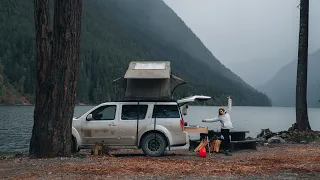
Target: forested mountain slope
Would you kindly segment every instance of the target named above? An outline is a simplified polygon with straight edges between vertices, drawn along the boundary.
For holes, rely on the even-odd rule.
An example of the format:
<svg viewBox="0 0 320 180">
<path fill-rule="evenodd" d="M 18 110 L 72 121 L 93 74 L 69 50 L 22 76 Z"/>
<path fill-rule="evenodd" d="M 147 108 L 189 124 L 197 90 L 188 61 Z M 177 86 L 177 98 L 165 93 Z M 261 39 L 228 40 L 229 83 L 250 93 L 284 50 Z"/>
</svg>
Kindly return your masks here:
<svg viewBox="0 0 320 180">
<path fill-rule="evenodd" d="M 171 62 L 173 73 L 187 81 L 188 85 L 180 86 L 175 94 L 177 98 L 193 94 L 205 94 L 214 97 L 210 104 L 221 105 L 225 103 L 227 95 L 232 95 L 235 105 L 270 105 L 270 101 L 267 96 L 257 91 L 245 83 L 236 75 L 222 65 L 201 42 L 174 12 L 161 0 L 120 0 L 83 0 L 83 14 L 81 44 L 81 61 L 79 69 L 79 77 L 77 95 L 77 101 L 85 103 L 98 103 L 111 100 L 116 100 L 122 98 L 123 90 L 111 84 L 111 81 L 123 75 L 130 61 L 145 60 L 149 61 L 166 60 Z M 0 0 L 0 60 L 4 70 L 0 74 L 5 83 L 0 84 L 4 90 L 0 92 L 2 103 L 8 102 L 8 92 L 16 92 L 25 96 L 32 102 L 34 98 L 35 82 L 34 36 L 33 1 Z M 21 103 L 21 100 L 12 100 L 8 103 Z"/>
<path fill-rule="evenodd" d="M 259 88 L 264 92 L 271 98 L 273 106 L 295 106 L 296 84 L 297 64 L 297 60 L 291 62 L 285 66 L 269 81 L 264 85 Z M 319 50 L 309 55 L 308 60 L 308 76 L 307 97 L 308 107 L 320 107 L 320 77 L 319 73 L 320 63 L 320 50 Z"/>
</svg>

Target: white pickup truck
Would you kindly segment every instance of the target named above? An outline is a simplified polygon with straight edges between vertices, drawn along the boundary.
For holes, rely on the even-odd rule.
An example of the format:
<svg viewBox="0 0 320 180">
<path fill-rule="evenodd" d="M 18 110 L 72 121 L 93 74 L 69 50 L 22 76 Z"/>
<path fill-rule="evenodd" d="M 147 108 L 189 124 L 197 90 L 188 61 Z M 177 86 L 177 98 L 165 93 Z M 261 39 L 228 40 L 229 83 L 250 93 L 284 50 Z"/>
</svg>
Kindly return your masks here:
<svg viewBox="0 0 320 180">
<path fill-rule="evenodd" d="M 161 156 L 167 147 L 183 146 L 187 144 L 189 141 L 188 133 L 184 131 L 184 121 L 180 109 L 180 107 L 187 103 L 193 102 L 197 100 L 207 100 L 212 97 L 207 96 L 193 96 L 176 101 L 164 102 L 154 102 L 150 101 L 146 102 L 111 102 L 103 103 L 93 108 L 78 118 L 73 118 L 72 127 L 72 149 L 74 153 L 82 149 L 89 149 L 93 147 L 95 143 L 102 143 L 110 148 L 120 149 L 123 148 L 141 148 L 146 155 L 153 156 Z"/>
</svg>

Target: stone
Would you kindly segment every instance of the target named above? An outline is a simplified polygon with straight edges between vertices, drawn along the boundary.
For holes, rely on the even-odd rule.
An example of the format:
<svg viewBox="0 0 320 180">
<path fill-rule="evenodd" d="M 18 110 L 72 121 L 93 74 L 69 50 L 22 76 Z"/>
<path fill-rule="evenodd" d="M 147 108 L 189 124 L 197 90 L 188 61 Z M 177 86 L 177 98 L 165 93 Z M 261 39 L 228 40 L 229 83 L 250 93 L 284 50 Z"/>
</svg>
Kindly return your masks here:
<svg viewBox="0 0 320 180">
<path fill-rule="evenodd" d="M 252 140 L 255 139 L 251 137 L 247 137 L 246 140 Z"/>
<path fill-rule="evenodd" d="M 297 130 L 297 125 L 298 124 L 294 123 L 292 125 L 288 130 L 289 132 L 293 132 L 293 131 Z"/>
<path fill-rule="evenodd" d="M 17 155 L 16 153 L 14 157 L 23 157 L 23 154 L 21 153 L 17 153 Z"/>
<path fill-rule="evenodd" d="M 275 135 L 272 131 L 271 133 L 271 131 L 268 127 L 267 129 L 261 129 L 260 135 L 259 133 L 257 136 L 257 138 L 261 138 L 262 137 L 266 139 L 268 139 Z"/>
<path fill-rule="evenodd" d="M 257 136 L 257 138 L 262 137 L 263 137 L 268 134 L 271 134 L 272 133 L 269 128 L 265 129 L 261 129 L 261 131 Z"/>
<path fill-rule="evenodd" d="M 288 138 L 287 134 L 285 133 L 283 133 L 279 136 L 282 138 Z"/>
<path fill-rule="evenodd" d="M 301 144 L 307 144 L 308 142 L 304 140 L 300 141 Z"/>
<path fill-rule="evenodd" d="M 285 143 L 285 140 L 282 138 L 278 136 L 274 136 L 270 138 L 266 141 L 270 144 Z"/>
<path fill-rule="evenodd" d="M 266 139 L 262 137 L 256 139 L 258 140 L 262 143 L 266 142 Z"/>
</svg>

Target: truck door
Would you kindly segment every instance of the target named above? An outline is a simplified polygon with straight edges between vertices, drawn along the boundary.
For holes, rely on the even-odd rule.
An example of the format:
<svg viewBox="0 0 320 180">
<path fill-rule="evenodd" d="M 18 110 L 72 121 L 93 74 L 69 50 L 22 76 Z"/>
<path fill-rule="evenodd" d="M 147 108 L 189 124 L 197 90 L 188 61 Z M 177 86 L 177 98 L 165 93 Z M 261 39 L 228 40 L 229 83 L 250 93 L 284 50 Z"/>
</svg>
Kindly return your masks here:
<svg viewBox="0 0 320 180">
<path fill-rule="evenodd" d="M 133 146 L 137 144 L 137 133 L 142 127 L 151 122 L 146 119 L 146 115 L 148 110 L 148 104 L 140 104 L 134 103 L 132 104 L 123 104 L 120 109 L 121 109 L 119 114 L 121 114 L 120 116 L 119 125 L 118 127 L 119 133 L 118 133 L 120 137 L 119 142 L 122 145 L 129 146 Z"/>
<path fill-rule="evenodd" d="M 103 144 L 110 145 L 116 145 L 118 141 L 117 140 L 117 126 L 118 124 L 117 105 L 103 105 L 99 107 L 98 107 L 90 113 L 88 115 L 85 121 L 82 122 L 82 131 L 85 145 L 92 145 L 96 143 L 101 143 L 103 140 Z"/>
</svg>

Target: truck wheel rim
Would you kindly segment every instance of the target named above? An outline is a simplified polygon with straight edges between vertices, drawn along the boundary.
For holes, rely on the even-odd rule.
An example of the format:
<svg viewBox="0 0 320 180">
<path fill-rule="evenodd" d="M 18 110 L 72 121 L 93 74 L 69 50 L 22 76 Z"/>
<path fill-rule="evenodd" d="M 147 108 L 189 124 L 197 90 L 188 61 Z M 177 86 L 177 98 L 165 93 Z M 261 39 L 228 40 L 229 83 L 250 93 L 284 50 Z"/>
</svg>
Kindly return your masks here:
<svg viewBox="0 0 320 180">
<path fill-rule="evenodd" d="M 154 151 L 158 151 L 160 147 L 160 144 L 158 140 L 154 139 L 152 140 L 151 140 L 148 142 L 148 146 L 149 150 Z"/>
</svg>

